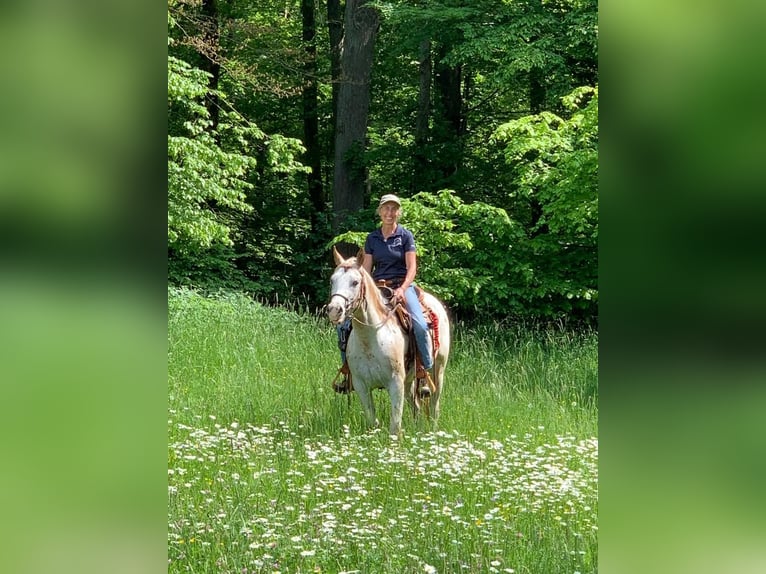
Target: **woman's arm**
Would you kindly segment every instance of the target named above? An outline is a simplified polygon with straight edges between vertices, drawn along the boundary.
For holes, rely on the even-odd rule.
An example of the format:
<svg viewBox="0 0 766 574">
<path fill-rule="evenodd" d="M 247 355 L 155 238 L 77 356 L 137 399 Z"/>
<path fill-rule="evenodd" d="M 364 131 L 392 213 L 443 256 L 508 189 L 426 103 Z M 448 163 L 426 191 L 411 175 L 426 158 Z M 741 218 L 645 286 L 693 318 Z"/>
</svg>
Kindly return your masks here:
<svg viewBox="0 0 766 574">
<path fill-rule="evenodd" d="M 407 269 L 406 276 L 401 286 L 394 291 L 394 297 L 398 299 L 404 299 L 404 292 L 411 284 L 414 280 L 417 272 L 417 259 L 415 251 L 410 251 L 405 253 L 405 261 Z"/>
<path fill-rule="evenodd" d="M 364 258 L 362 264 L 363 268 L 370 274 L 372 274 L 373 258 L 372 254 L 365 253 Z"/>
</svg>

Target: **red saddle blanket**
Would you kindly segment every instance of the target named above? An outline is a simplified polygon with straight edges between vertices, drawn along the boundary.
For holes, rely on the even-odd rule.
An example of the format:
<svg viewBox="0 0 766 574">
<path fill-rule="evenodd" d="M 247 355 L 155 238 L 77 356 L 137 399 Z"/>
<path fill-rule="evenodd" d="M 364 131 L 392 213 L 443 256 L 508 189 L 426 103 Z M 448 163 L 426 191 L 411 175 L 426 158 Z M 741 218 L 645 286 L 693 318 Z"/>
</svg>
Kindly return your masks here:
<svg viewBox="0 0 766 574">
<path fill-rule="evenodd" d="M 424 292 L 420 287 L 416 286 L 415 287 L 423 314 L 432 336 L 433 348 L 434 357 L 439 349 L 439 322 L 438 317 L 434 311 L 425 304 L 423 296 Z M 408 333 L 412 334 L 411 321 L 410 314 L 407 310 L 404 305 L 397 304 L 394 309 L 401 326 Z M 392 306 L 390 302 L 393 291 L 392 283 L 390 281 L 380 280 L 377 285 L 388 305 L 390 309 Z"/>
</svg>

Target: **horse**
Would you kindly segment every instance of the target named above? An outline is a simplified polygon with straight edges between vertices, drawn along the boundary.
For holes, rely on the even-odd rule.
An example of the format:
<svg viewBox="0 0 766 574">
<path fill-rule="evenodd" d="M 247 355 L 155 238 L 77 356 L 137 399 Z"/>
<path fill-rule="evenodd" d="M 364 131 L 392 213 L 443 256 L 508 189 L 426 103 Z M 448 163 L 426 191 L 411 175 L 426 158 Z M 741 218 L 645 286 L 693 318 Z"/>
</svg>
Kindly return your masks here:
<svg viewBox="0 0 766 574">
<path fill-rule="evenodd" d="M 359 397 L 369 426 L 379 427 L 372 395 L 372 389 L 387 389 L 391 403 L 391 411 L 389 429 L 391 435 L 401 435 L 401 427 L 404 396 L 409 400 L 416 418 L 420 409 L 414 381 L 415 369 L 414 361 L 407 373 L 405 362 L 410 341 L 393 311 L 387 307 L 386 303 L 374 281 L 362 265 L 364 253 L 361 249 L 356 257 L 344 259 L 333 246 L 333 256 L 337 266 L 330 279 L 331 295 L 325 311 L 331 323 L 338 325 L 351 315 L 353 328 L 347 342 L 346 355 L 353 382 L 353 386 Z M 434 357 L 434 391 L 425 405 L 434 421 L 438 420 L 440 409 L 440 399 L 444 384 L 444 374 L 450 351 L 450 324 L 445 308 L 437 298 L 423 291 L 423 301 L 436 315 L 439 327 L 439 348 Z"/>
</svg>

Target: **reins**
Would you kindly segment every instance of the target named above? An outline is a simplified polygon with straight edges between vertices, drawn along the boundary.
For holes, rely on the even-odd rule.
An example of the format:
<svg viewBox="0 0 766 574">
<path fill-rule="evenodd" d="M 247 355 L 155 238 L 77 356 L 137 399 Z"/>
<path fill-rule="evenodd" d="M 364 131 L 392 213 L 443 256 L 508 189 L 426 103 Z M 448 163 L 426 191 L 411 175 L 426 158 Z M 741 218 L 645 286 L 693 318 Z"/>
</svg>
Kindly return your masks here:
<svg viewBox="0 0 766 574">
<path fill-rule="evenodd" d="M 368 327 L 377 328 L 381 326 L 387 322 L 391 317 L 396 309 L 396 308 L 401 305 L 397 303 L 397 305 L 388 311 L 386 315 L 379 323 L 375 324 L 370 324 L 363 321 L 352 315 L 352 320 L 360 324 Z"/>
<path fill-rule="evenodd" d="M 330 301 L 334 297 L 340 297 L 346 302 L 344 306 L 344 315 L 348 315 L 356 309 L 359 305 L 359 303 L 364 301 L 365 287 L 363 281 L 361 287 L 357 296 L 352 300 L 340 293 L 334 293 L 330 295 Z"/>
<path fill-rule="evenodd" d="M 389 321 L 389 320 L 394 313 L 401 304 L 397 302 L 392 308 L 391 307 L 381 321 L 376 324 L 367 323 L 359 319 L 355 316 L 352 316 L 352 320 L 361 325 L 368 327 L 377 329 Z M 362 286 L 360 290 L 360 297 L 366 292 L 366 279 L 363 271 L 362 276 Z M 378 295 L 377 288 L 377 284 L 376 287 L 375 294 Z M 364 299 L 365 303 L 366 305 L 366 299 Z"/>
<path fill-rule="evenodd" d="M 375 324 L 367 323 L 356 317 L 353 313 L 362 303 L 366 310 L 367 302 L 365 296 L 367 291 L 366 286 L 366 279 L 361 271 L 362 276 L 361 285 L 357 296 L 351 299 L 340 293 L 331 294 L 330 299 L 334 297 L 340 297 L 346 302 L 344 306 L 344 314 L 352 317 L 352 321 L 364 326 L 374 328 L 378 328 L 385 324 L 391 317 L 396 310 L 401 305 L 398 303 L 392 307 L 379 323 Z"/>
</svg>

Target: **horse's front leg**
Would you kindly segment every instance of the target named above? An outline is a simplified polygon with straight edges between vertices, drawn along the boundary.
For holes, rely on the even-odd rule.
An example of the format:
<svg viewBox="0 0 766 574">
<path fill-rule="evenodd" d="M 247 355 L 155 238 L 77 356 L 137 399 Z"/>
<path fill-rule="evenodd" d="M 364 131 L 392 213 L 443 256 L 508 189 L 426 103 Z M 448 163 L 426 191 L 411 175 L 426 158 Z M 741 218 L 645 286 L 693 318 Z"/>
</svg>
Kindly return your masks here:
<svg viewBox="0 0 766 574">
<path fill-rule="evenodd" d="M 399 376 L 395 376 L 389 385 L 389 393 L 391 404 L 391 412 L 389 434 L 392 435 L 401 436 L 401 428 L 404 399 L 404 384 L 403 377 Z"/>
<path fill-rule="evenodd" d="M 379 421 L 377 420 L 374 403 L 372 395 L 372 389 L 364 385 L 360 385 L 354 390 L 356 390 L 363 408 L 363 411 L 369 427 L 374 428 L 379 427 Z"/>
<path fill-rule="evenodd" d="M 435 391 L 430 399 L 431 416 L 434 422 L 437 423 L 440 413 L 440 396 L 443 390 L 444 378 L 444 373 L 445 367 L 441 358 L 436 358 L 434 365 L 434 375 Z"/>
</svg>

